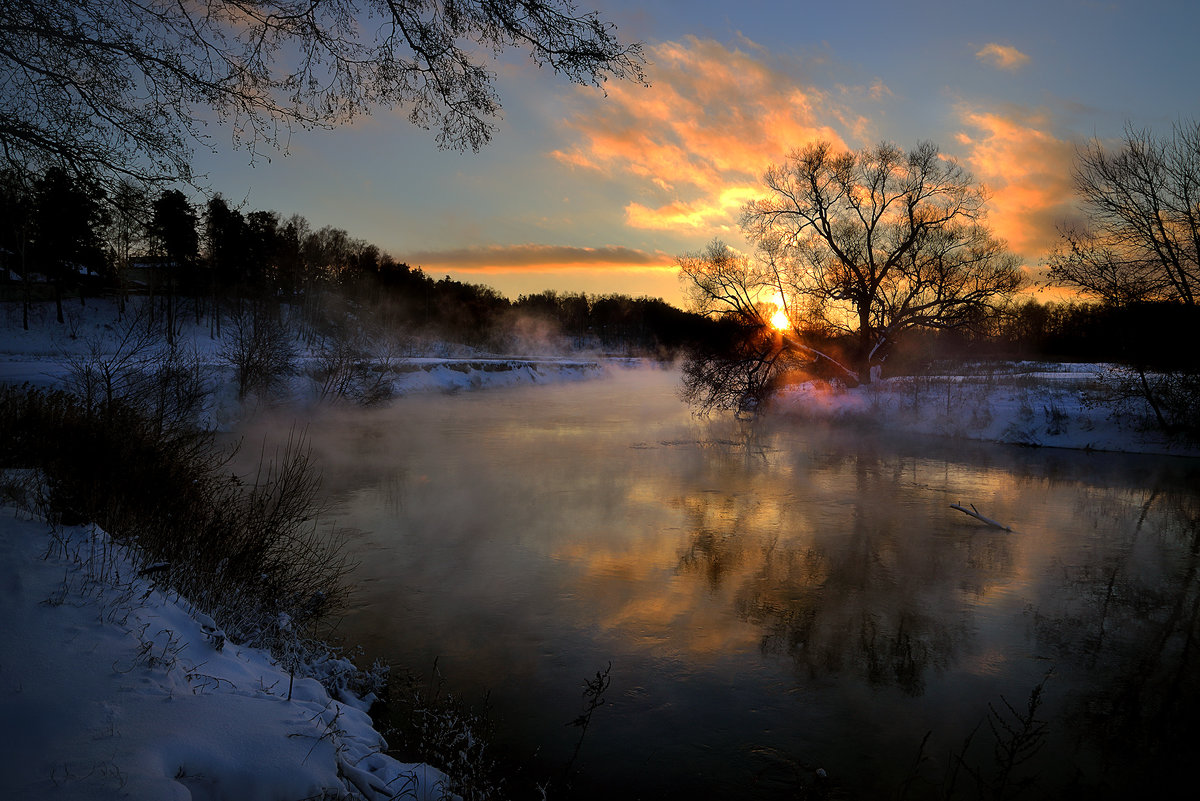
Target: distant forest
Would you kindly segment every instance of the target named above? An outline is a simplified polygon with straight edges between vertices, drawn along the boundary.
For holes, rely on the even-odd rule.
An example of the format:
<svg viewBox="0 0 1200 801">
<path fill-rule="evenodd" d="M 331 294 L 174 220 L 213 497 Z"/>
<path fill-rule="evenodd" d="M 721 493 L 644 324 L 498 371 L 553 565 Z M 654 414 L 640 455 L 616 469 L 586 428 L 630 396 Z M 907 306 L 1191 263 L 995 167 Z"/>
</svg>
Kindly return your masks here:
<svg viewBox="0 0 1200 801">
<path fill-rule="evenodd" d="M 575 348 L 596 347 L 622 352 L 671 353 L 705 335 L 713 323 L 658 299 L 617 294 L 593 295 L 547 291 L 510 300 L 488 286 L 435 278 L 337 227 L 316 227 L 302 216 L 233 207 L 218 193 L 197 209 L 181 191 L 167 190 L 153 196 L 126 182 L 110 193 L 96 183 L 53 168 L 37 178 L 8 172 L 0 174 L 0 264 L 3 268 L 3 298 L 13 302 L 56 301 L 60 323 L 64 298 L 149 295 L 170 319 L 189 313 L 219 329 L 221 315 L 248 305 L 298 308 L 308 316 L 359 314 L 377 324 L 483 349 L 504 350 L 517 328 L 528 338 L 541 336 L 557 345 Z"/>
<path fill-rule="evenodd" d="M 100 183 L 54 168 L 35 176 L 10 171 L 0 172 L 0 292 L 5 300 L 25 306 L 24 325 L 29 326 L 28 308 L 35 302 L 56 301 L 57 319 L 63 323 L 62 302 L 104 296 L 150 296 L 172 329 L 187 314 L 219 331 L 222 317 L 246 307 L 299 309 L 310 319 L 355 314 L 390 329 L 497 352 L 538 339 L 553 347 L 671 357 L 690 347 L 736 337 L 734 322 L 704 317 L 655 298 L 545 291 L 511 300 L 490 287 L 431 276 L 337 227 L 316 227 L 302 216 L 232 207 L 219 193 L 197 208 L 181 191 L 170 189 L 153 194 L 130 182 L 106 192 Z M 1085 302 L 1041 303 L 1028 297 L 985 324 L 959 331 L 918 333 L 889 361 L 891 375 L 925 368 L 930 361 L 954 356 L 1099 361 L 1130 357 L 1178 363 L 1195 320 L 1174 304 L 1147 304 L 1125 309 Z M 800 333 L 822 340 L 818 331 Z"/>
</svg>

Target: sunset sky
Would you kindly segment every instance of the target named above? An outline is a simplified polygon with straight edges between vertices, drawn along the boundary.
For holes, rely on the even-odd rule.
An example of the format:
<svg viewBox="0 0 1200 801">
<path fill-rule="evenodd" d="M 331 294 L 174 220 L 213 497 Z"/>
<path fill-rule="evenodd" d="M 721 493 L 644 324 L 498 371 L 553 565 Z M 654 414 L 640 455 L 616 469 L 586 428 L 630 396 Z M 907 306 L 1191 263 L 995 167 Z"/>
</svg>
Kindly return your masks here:
<svg viewBox="0 0 1200 801">
<path fill-rule="evenodd" d="M 822 138 L 852 149 L 886 140 L 907 148 L 926 138 L 963 163 L 990 191 L 989 223 L 1034 270 L 1072 210 L 1071 167 L 1076 145 L 1090 138 L 1117 139 L 1127 123 L 1166 134 L 1175 120 L 1200 118 L 1200 0 L 892 0 L 756 2 L 598 0 L 594 5 L 624 39 L 645 43 L 651 87 L 609 82 L 604 92 L 571 85 L 513 52 L 495 64 L 504 114 L 494 141 L 478 154 L 438 151 L 432 134 L 409 125 L 402 110 L 383 111 L 336 131 L 298 131 L 291 136 L 289 153 L 249 165 L 246 152 L 227 147 L 228 133 L 213 132 L 219 155 L 197 154 L 197 167 L 233 204 L 306 216 L 315 227 L 334 225 L 435 276 L 488 284 L 512 297 L 544 289 L 646 295 L 682 303 L 674 259 L 717 238 L 746 248 L 737 226 L 738 209 L 759 190 L 761 173 L 795 149 Z"/>
</svg>

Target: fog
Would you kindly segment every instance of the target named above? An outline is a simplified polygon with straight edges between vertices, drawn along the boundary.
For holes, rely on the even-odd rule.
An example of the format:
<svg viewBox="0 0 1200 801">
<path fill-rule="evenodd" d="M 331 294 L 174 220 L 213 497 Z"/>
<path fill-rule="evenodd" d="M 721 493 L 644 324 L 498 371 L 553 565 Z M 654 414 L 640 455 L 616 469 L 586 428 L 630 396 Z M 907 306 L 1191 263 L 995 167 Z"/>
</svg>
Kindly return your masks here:
<svg viewBox="0 0 1200 801">
<path fill-rule="evenodd" d="M 1148 715 L 1195 708 L 1194 680 L 1160 686 L 1156 677 L 1184 669 L 1195 659 L 1178 638 L 1200 624 L 1197 608 L 1195 466 L 1193 462 L 889 438 L 817 429 L 782 420 L 695 416 L 679 399 L 676 371 L 613 369 L 606 378 L 583 382 L 404 398 L 379 409 L 320 408 L 298 421 L 294 409 L 260 416 L 242 430 L 245 460 L 304 426 L 330 507 L 326 520 L 344 529 L 356 561 L 356 595 L 338 633 L 373 656 L 428 675 L 436 661 L 449 686 L 469 699 L 489 696 L 501 752 L 526 766 L 522 781 L 561 774 L 579 733 L 565 724 L 578 715 L 583 681 L 612 662 L 612 686 L 595 715 L 570 782 L 577 795 L 681 797 L 719 792 L 738 797 L 788 797 L 826 780 L 853 797 L 927 795 L 948 782 L 945 767 L 956 753 L 987 782 L 999 779 L 989 718 L 1022 709 L 1032 689 L 1045 681 L 1046 749 L 1019 770 L 1049 794 L 1071 781 L 1123 785 L 1157 759 L 1158 741 L 1128 756 L 1132 772 L 1113 777 L 1103 758 L 1127 729 L 1092 738 L 1097 704 L 1136 681 Z M 966 502 L 1014 529 L 1005 534 L 948 508 Z"/>
</svg>

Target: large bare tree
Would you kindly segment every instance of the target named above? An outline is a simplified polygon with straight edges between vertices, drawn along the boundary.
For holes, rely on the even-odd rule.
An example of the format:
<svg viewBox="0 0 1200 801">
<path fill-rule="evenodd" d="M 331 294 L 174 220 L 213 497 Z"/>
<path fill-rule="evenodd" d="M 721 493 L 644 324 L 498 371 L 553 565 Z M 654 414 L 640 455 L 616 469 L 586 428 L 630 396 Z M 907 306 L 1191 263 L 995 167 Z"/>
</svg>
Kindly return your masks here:
<svg viewBox="0 0 1200 801">
<path fill-rule="evenodd" d="M 1060 283 L 1083 291 L 1115 307 L 1146 300 L 1173 300 L 1194 307 L 1200 287 L 1200 122 L 1179 122 L 1166 137 L 1128 127 L 1120 145 L 1112 151 L 1095 139 L 1079 150 L 1075 167 L 1075 185 L 1083 203 L 1086 224 L 1063 229 L 1061 245 L 1049 259 L 1050 275 Z"/>
<path fill-rule="evenodd" d="M 209 121 L 228 125 L 237 143 L 254 152 L 284 143 L 290 128 L 335 125 L 377 108 L 401 107 L 415 125 L 437 130 L 437 142 L 446 148 L 477 149 L 491 138 L 500 106 L 489 64 L 492 57 L 508 47 L 526 51 L 538 66 L 547 66 L 575 82 L 599 85 L 611 76 L 644 82 L 641 45 L 621 43 L 595 12 L 580 13 L 569 0 L 0 0 L 0 157 L 9 164 L 36 171 L 54 163 L 77 172 L 150 180 L 191 179 L 190 158 L 194 146 L 211 146 Z"/>
<path fill-rule="evenodd" d="M 1020 287 L 1024 278 L 1016 259 L 983 223 L 984 191 L 954 160 L 944 157 L 932 143 L 922 143 L 908 153 L 887 142 L 855 152 L 838 152 L 828 143 L 818 143 L 793 153 L 784 164 L 770 168 L 765 175 L 766 194 L 744 207 L 742 229 L 758 247 L 764 271 L 794 317 L 804 311 L 827 328 L 854 338 L 854 362 L 861 381 L 870 381 L 870 368 L 879 362 L 904 331 L 916 327 L 947 329 L 968 326 Z"/>
<path fill-rule="evenodd" d="M 1182 321 L 1182 329 L 1192 331 L 1197 321 L 1197 295 L 1200 290 L 1200 122 L 1178 122 L 1167 137 L 1129 126 L 1117 148 L 1109 149 L 1094 139 L 1078 151 L 1074 183 L 1082 201 L 1085 223 L 1062 229 L 1062 242 L 1048 260 L 1050 276 L 1061 284 L 1084 292 L 1108 307 L 1122 348 L 1113 356 L 1128 367 L 1116 372 L 1118 395 L 1144 398 L 1160 428 L 1172 434 L 1200 440 L 1200 357 L 1186 336 L 1164 334 L 1164 321 Z"/>
</svg>

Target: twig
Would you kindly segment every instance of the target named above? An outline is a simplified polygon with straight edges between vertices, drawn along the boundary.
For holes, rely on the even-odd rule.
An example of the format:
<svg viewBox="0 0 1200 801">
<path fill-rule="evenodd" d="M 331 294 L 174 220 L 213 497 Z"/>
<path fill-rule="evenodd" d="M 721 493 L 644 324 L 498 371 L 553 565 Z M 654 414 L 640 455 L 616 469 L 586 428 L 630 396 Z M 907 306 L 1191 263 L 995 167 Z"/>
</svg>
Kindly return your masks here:
<svg viewBox="0 0 1200 801">
<path fill-rule="evenodd" d="M 1007 532 L 1011 532 L 1012 528 L 997 521 L 984 516 L 977 511 L 972 503 L 969 510 L 959 504 L 951 504 L 950 507 L 977 519 L 990 526 L 1003 530 Z"/>
</svg>

